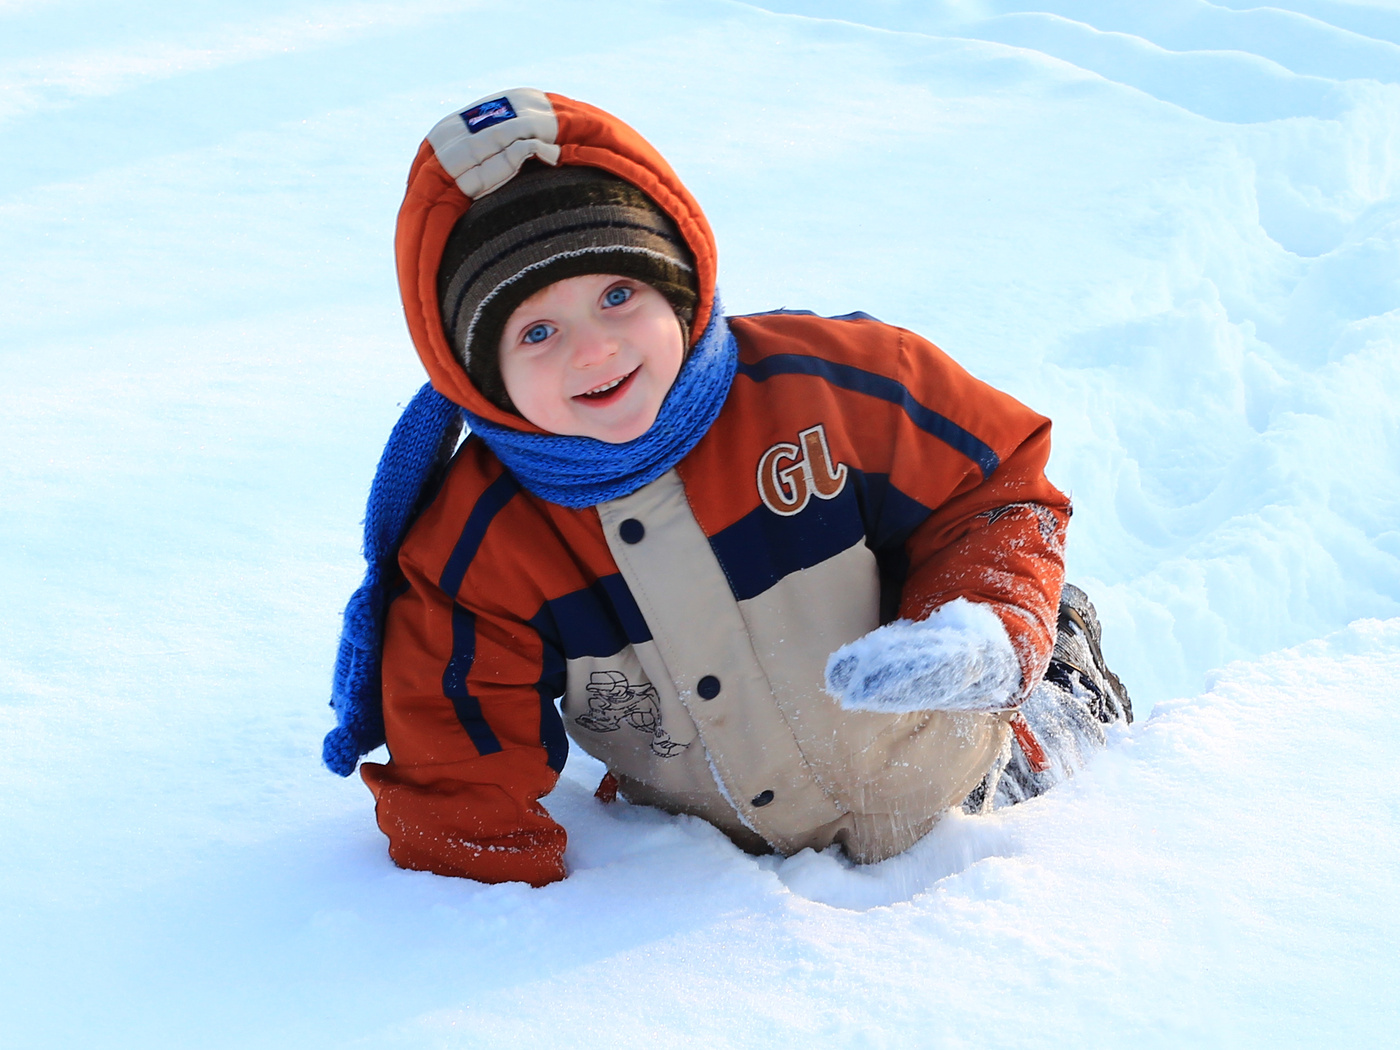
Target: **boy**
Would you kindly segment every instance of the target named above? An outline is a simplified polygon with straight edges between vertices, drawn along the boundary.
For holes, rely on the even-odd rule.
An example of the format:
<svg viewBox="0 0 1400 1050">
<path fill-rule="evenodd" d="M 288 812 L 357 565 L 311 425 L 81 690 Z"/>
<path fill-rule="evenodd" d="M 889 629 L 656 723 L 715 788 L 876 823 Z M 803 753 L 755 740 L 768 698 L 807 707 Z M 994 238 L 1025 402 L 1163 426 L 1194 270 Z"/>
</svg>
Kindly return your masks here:
<svg viewBox="0 0 1400 1050">
<path fill-rule="evenodd" d="M 564 877 L 565 834 L 540 804 L 562 770 L 568 737 L 609 766 L 608 785 L 634 802 L 704 817 L 752 853 L 841 845 L 857 862 L 877 861 L 908 848 L 951 806 L 984 807 L 1042 791 L 1109 722 L 1128 716 L 1127 695 L 1102 665 L 1092 608 L 1077 590 L 1060 606 L 1068 500 L 1044 478 L 1050 422 L 965 373 L 929 342 L 861 315 L 832 320 L 785 312 L 726 320 L 715 297 L 715 244 L 702 212 L 658 153 L 617 118 L 564 97 L 521 89 L 490 97 L 444 119 L 429 134 L 412 168 L 395 244 L 410 334 L 433 382 L 406 410 L 381 463 L 367 516 L 368 577 L 348 610 L 334 699 L 342 724 L 326 738 L 326 764 L 343 775 L 386 736 L 392 760 L 362 766 L 396 864 L 474 879 L 545 884 Z M 438 480 L 432 464 L 455 443 L 463 413 L 472 431 Z M 1050 762 L 1018 708 L 1024 706 L 1056 753 Z"/>
</svg>

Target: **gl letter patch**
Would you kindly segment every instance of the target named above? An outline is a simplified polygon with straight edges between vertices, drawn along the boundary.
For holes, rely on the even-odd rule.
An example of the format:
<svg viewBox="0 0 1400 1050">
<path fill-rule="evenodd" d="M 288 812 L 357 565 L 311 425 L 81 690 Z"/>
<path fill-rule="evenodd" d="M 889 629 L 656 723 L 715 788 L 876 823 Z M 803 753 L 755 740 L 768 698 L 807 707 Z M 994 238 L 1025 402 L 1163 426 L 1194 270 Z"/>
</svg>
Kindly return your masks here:
<svg viewBox="0 0 1400 1050">
<path fill-rule="evenodd" d="M 833 465 L 827 438 L 822 423 L 799 432 L 797 444 L 781 442 L 770 447 L 760 459 L 757 470 L 757 485 L 759 494 L 765 506 L 776 514 L 790 516 L 801 512 L 813 496 L 829 501 L 843 490 L 849 473 L 846 464 Z"/>
</svg>

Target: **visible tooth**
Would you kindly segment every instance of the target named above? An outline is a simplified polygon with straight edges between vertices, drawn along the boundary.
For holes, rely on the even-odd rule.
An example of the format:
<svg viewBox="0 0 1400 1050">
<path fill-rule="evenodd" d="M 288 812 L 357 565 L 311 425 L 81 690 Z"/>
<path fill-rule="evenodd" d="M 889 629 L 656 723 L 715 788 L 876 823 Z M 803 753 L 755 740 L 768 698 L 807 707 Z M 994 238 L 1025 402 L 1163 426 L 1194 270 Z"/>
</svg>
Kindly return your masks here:
<svg viewBox="0 0 1400 1050">
<path fill-rule="evenodd" d="M 623 376 L 586 392 L 588 396 L 603 392 L 619 385 L 626 377 Z"/>
</svg>

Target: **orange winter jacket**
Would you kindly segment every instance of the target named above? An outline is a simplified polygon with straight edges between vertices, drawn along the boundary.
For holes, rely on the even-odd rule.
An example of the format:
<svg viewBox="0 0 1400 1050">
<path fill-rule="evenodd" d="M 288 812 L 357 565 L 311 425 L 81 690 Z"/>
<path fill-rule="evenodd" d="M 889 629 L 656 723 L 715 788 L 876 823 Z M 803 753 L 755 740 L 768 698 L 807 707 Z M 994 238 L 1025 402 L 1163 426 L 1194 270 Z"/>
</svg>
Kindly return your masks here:
<svg viewBox="0 0 1400 1050">
<path fill-rule="evenodd" d="M 878 860 L 908 847 L 980 780 L 1006 742 L 1006 714 L 844 712 L 821 688 L 827 654 L 896 616 L 918 619 L 956 597 L 989 604 L 1003 622 L 1021 661 L 1023 696 L 1041 678 L 1053 646 L 1068 502 L 1044 477 L 1050 422 L 971 376 L 921 337 L 862 316 L 833 320 L 781 312 L 728 320 L 739 347 L 738 371 L 718 419 L 694 448 L 660 478 L 623 497 L 577 511 L 527 492 L 478 437 L 469 437 L 399 550 L 400 577 L 387 613 L 381 678 L 390 762 L 362 766 L 392 858 L 402 866 L 489 881 L 521 880 L 539 885 L 564 877 L 565 834 L 540 803 L 558 779 L 570 739 L 606 763 L 629 800 L 704 817 L 748 849 L 787 852 L 839 842 L 859 861 Z M 517 117 L 472 136 L 455 113 L 431 132 L 412 167 L 397 236 L 399 274 L 410 331 L 436 390 L 480 416 L 530 432 L 532 425 L 493 406 L 474 388 L 449 347 L 438 312 L 435 275 L 447 236 L 472 199 L 505 182 L 525 158 L 600 167 L 635 183 L 671 215 L 695 254 L 701 296 L 692 336 L 704 331 L 714 304 L 715 249 L 704 215 L 668 166 L 640 136 L 612 116 L 563 97 L 524 90 L 505 93 Z"/>
</svg>

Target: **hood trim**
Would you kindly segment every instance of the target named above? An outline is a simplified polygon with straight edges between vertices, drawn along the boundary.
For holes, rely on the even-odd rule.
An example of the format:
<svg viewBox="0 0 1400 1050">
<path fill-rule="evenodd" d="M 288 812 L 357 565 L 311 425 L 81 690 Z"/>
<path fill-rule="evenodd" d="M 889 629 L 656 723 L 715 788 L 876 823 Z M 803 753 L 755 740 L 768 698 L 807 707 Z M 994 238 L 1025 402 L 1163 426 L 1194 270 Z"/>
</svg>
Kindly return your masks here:
<svg viewBox="0 0 1400 1050">
<path fill-rule="evenodd" d="M 467 197 L 478 200 L 508 182 L 528 159 L 535 156 L 552 166 L 558 164 L 561 149 L 557 146 L 558 122 L 548 98 L 537 89 L 519 88 L 504 92 L 493 98 L 482 99 L 440 121 L 427 135 L 439 162 Z M 473 130 L 472 120 L 484 107 L 504 102 L 512 116 Z"/>
</svg>

